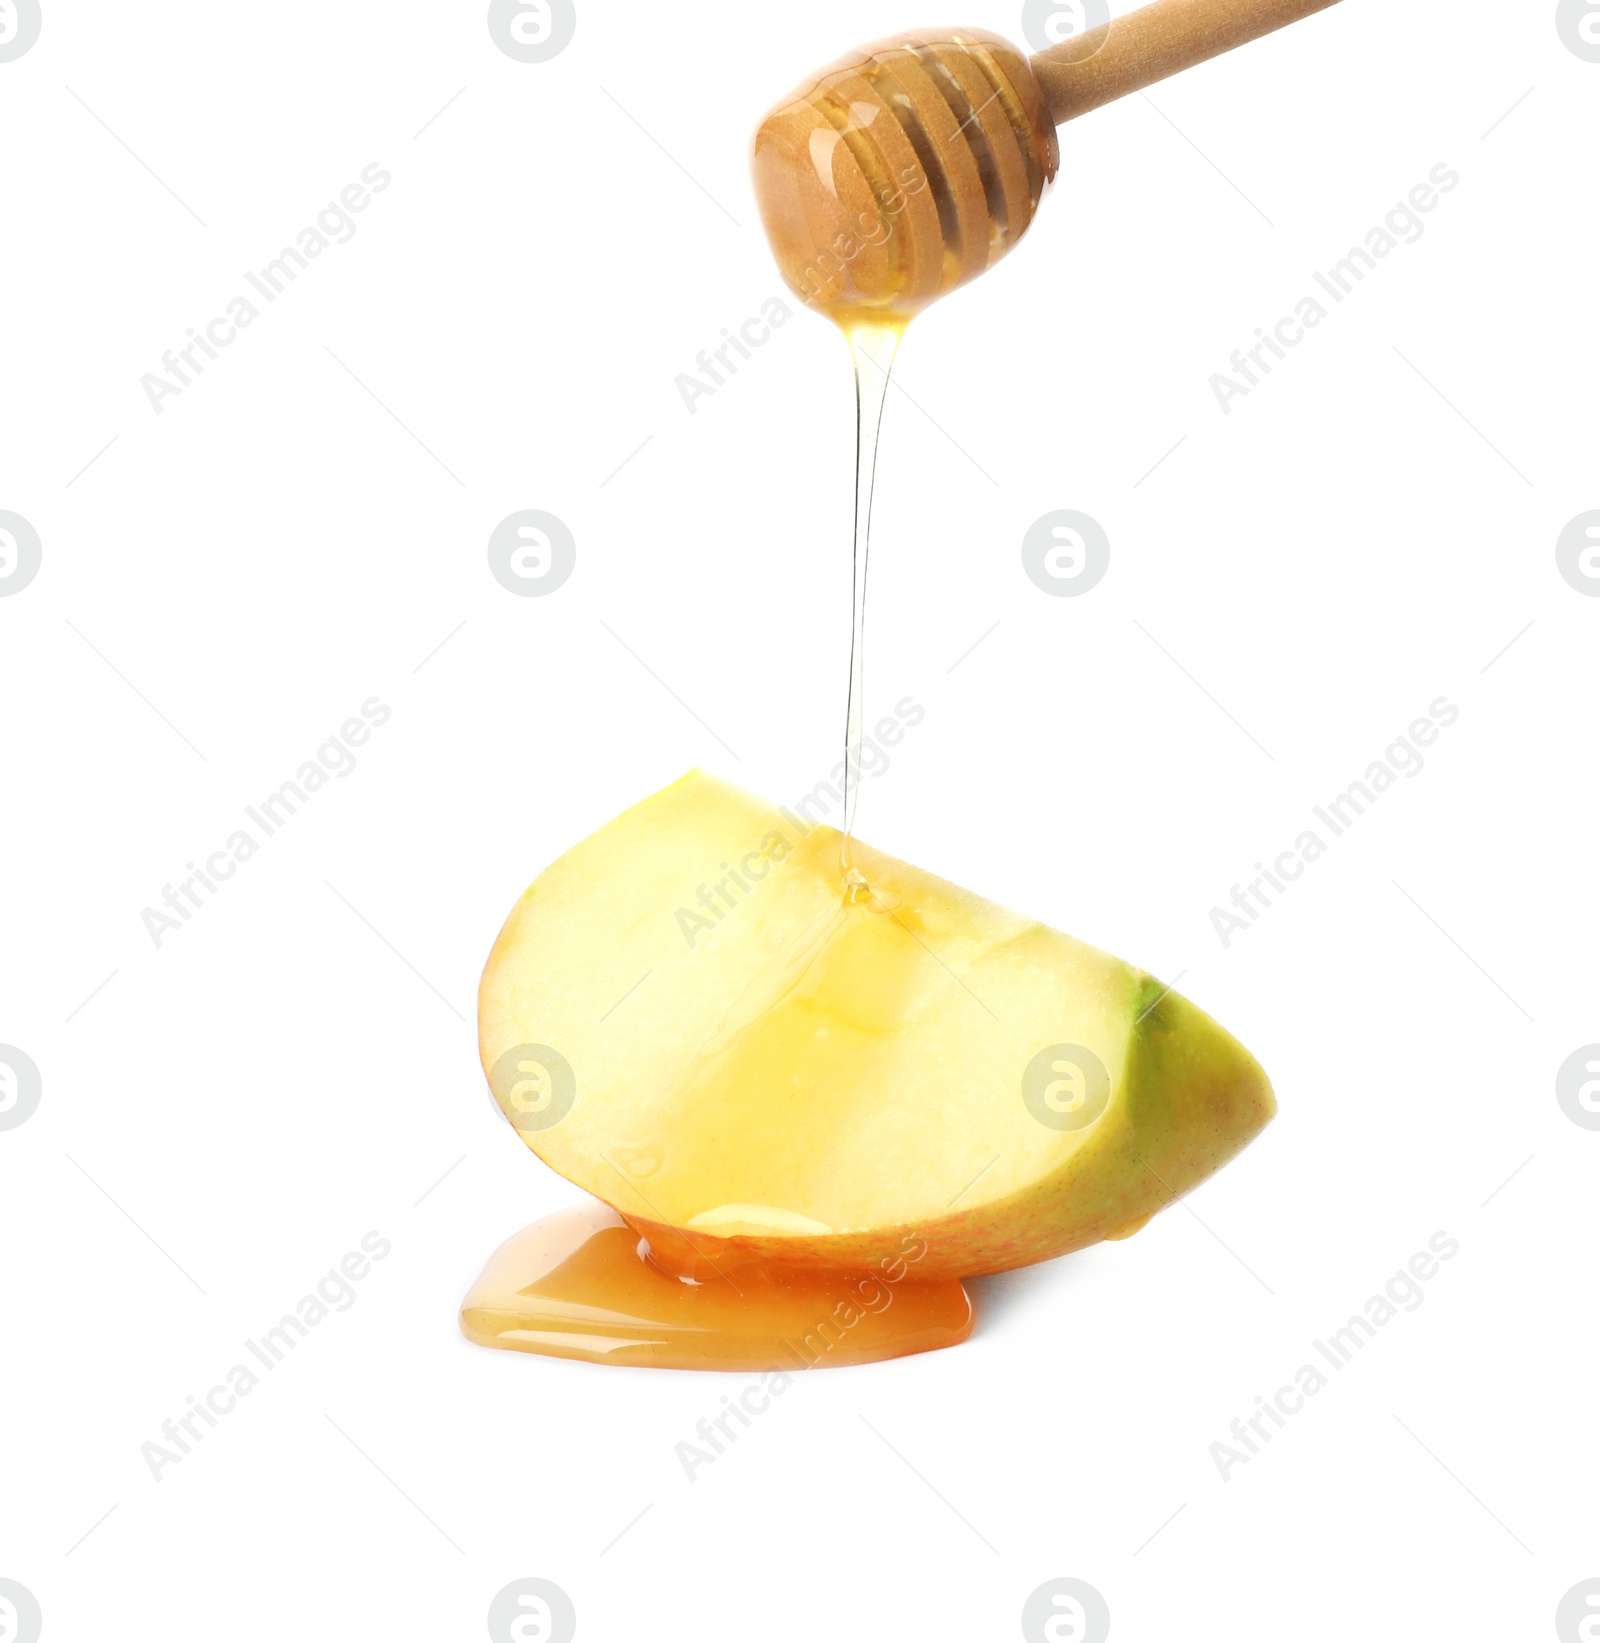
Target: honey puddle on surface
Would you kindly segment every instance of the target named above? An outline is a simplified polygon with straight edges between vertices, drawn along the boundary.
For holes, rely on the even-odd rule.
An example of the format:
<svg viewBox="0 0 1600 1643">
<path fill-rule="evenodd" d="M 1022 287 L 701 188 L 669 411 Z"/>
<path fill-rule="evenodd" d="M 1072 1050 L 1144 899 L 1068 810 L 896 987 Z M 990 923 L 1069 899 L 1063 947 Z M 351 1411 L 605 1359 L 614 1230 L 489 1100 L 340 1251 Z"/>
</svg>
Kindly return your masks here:
<svg viewBox="0 0 1600 1643">
<path fill-rule="evenodd" d="M 917 1250 L 864 1274 L 807 1271 L 770 1263 L 709 1272 L 702 1282 L 674 1276 L 649 1260 L 643 1240 L 609 1207 L 596 1203 L 555 1214 L 519 1232 L 496 1251 L 461 1306 L 461 1331 L 476 1344 L 591 1362 L 663 1368 L 768 1371 L 861 1364 L 960 1344 L 973 1330 L 973 1310 L 960 1280 L 917 1281 L 913 1275 Z"/>
</svg>

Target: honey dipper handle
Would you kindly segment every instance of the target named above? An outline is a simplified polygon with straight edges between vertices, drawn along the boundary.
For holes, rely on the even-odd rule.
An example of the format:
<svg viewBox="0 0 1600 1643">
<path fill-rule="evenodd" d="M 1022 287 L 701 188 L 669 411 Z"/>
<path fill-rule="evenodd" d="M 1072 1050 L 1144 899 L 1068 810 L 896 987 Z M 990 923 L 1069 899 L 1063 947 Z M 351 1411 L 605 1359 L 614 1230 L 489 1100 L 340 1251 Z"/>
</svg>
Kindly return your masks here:
<svg viewBox="0 0 1600 1643">
<path fill-rule="evenodd" d="M 1055 121 L 1059 124 L 1335 4 L 1338 0 L 1158 0 L 1032 57 L 1031 62 Z"/>
</svg>

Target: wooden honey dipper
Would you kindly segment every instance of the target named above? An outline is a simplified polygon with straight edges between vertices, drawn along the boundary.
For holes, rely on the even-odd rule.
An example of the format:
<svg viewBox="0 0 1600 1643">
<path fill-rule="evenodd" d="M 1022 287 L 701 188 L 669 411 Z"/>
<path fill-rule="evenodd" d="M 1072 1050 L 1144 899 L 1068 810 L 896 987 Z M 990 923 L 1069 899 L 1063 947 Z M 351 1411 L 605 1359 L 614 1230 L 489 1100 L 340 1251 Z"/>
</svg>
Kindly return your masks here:
<svg viewBox="0 0 1600 1643">
<path fill-rule="evenodd" d="M 767 114 L 756 134 L 752 160 L 756 194 L 766 230 L 784 277 L 804 302 L 840 321 L 903 324 L 934 300 L 995 264 L 1024 234 L 1060 164 L 1056 125 L 1337 3 L 1333 0 L 1158 0 L 1033 56 L 985 30 L 914 31 L 862 47 L 825 69 Z"/>
</svg>

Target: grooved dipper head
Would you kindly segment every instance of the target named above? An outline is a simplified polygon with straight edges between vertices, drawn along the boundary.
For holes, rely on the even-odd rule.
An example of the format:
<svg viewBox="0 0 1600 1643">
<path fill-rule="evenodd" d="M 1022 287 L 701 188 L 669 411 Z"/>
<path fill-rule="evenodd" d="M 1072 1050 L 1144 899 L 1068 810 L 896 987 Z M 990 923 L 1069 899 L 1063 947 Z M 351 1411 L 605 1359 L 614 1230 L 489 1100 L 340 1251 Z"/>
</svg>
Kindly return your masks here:
<svg viewBox="0 0 1600 1643">
<path fill-rule="evenodd" d="M 756 194 L 767 233 L 784 278 L 803 301 L 838 321 L 905 322 L 937 298 L 991 266 L 1022 238 L 1059 166 L 1054 122 L 1026 56 L 1002 38 L 980 30 L 917 31 L 860 48 L 814 77 L 767 114 L 755 136 L 752 161 Z"/>
</svg>

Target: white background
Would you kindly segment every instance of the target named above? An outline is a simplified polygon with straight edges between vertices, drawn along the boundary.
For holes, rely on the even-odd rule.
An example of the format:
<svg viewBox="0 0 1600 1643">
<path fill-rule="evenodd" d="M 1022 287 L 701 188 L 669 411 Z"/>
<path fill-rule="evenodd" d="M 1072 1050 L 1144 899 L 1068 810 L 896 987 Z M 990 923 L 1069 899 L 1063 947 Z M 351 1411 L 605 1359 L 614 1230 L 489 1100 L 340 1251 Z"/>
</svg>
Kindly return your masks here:
<svg viewBox="0 0 1600 1643">
<path fill-rule="evenodd" d="M 1557 574 L 1557 533 L 1599 502 L 1594 161 L 1600 70 L 1563 47 L 1550 4 L 1348 4 L 1065 129 L 1063 176 L 1024 246 L 912 328 L 886 426 L 870 634 L 869 713 L 914 694 L 928 711 L 861 802 L 869 841 L 1153 969 L 1238 1033 L 1273 1075 L 1282 1116 L 1243 1157 L 1136 1238 L 981 1286 L 979 1333 L 959 1350 L 803 1379 L 692 1484 L 673 1453 L 737 1380 L 573 1365 L 471 1348 L 455 1331 L 459 1298 L 499 1240 L 579 1194 L 532 1159 L 487 1101 L 470 1023 L 481 960 L 524 883 L 595 826 L 696 763 L 786 803 L 826 775 L 842 731 L 853 426 L 844 345 L 803 311 L 691 417 L 673 379 L 780 290 L 746 180 L 747 137 L 766 105 L 854 41 L 941 19 L 881 0 L 794 7 L 581 2 L 576 40 L 552 62 L 522 65 L 495 49 L 480 6 L 46 2 L 39 44 L 0 70 L 0 500 L 43 540 L 38 579 L 0 604 L 1 1034 L 42 1068 L 40 1109 L 1 1138 L 0 1572 L 35 1594 L 54 1639 L 479 1638 L 494 1593 L 534 1574 L 572 1595 L 581 1639 L 1010 1638 L 1035 1587 L 1070 1574 L 1105 1594 L 1116 1639 L 1544 1638 L 1562 1593 L 1600 1572 L 1594 1287 L 1600 1141 L 1557 1106 L 1556 1068 L 1595 1039 L 1600 608 Z M 1442 695 L 1461 719 L 1271 912 L 1224 949 L 1207 915 Z M 140 916 L 373 695 L 394 712 L 360 757 L 158 951 Z M 373 1228 L 394 1248 L 336 1314 L 158 1484 L 139 1451 Z M 1259 389 L 1222 415 L 1207 382 L 1442 161 L 1461 185 Z M 139 383 L 373 161 L 394 183 L 198 382 L 154 414 Z M 1273 1443 L 1223 1482 L 1208 1451 L 1441 1229 L 1461 1253 Z M 576 574 L 549 598 L 513 598 L 487 572 L 490 529 L 522 507 L 555 512 L 577 537 Z M 1023 531 L 1053 508 L 1087 511 L 1111 537 L 1110 574 L 1084 598 L 1048 598 L 1021 571 Z M 1018 6 L 973 0 L 962 19 L 1019 38 Z"/>
</svg>

